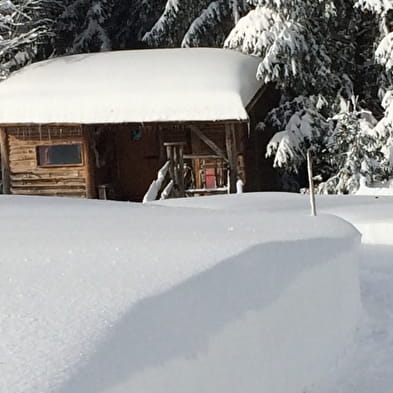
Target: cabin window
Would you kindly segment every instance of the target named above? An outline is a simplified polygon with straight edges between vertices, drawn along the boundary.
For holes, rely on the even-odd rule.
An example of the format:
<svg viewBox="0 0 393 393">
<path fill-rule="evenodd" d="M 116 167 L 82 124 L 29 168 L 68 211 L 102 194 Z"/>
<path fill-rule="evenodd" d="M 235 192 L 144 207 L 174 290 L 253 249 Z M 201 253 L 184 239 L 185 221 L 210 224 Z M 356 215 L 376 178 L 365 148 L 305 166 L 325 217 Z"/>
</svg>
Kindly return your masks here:
<svg viewBox="0 0 393 393">
<path fill-rule="evenodd" d="M 74 165 L 82 165 L 82 144 L 63 144 L 61 145 L 39 146 L 37 148 L 37 160 L 38 166 L 51 166 Z"/>
</svg>

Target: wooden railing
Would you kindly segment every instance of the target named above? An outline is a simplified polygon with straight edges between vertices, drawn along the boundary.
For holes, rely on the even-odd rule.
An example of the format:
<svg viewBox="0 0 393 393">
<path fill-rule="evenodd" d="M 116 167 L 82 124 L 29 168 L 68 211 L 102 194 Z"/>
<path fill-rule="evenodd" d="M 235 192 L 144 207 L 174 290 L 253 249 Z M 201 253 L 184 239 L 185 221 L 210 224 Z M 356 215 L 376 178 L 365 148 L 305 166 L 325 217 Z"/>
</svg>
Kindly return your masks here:
<svg viewBox="0 0 393 393">
<path fill-rule="evenodd" d="M 144 203 L 158 199 L 166 199 L 172 197 L 179 197 L 200 195 L 229 193 L 231 183 L 231 188 L 233 180 L 232 168 L 237 166 L 230 163 L 223 152 L 212 142 L 210 143 L 211 147 L 215 154 L 184 154 L 185 142 L 172 142 L 163 144 L 166 149 L 167 160 L 163 167 L 158 171 L 157 177 L 151 184 L 143 200 Z M 239 192 L 240 186 L 235 182 L 236 189 L 231 192 Z M 201 133 L 201 138 L 205 136 Z"/>
</svg>

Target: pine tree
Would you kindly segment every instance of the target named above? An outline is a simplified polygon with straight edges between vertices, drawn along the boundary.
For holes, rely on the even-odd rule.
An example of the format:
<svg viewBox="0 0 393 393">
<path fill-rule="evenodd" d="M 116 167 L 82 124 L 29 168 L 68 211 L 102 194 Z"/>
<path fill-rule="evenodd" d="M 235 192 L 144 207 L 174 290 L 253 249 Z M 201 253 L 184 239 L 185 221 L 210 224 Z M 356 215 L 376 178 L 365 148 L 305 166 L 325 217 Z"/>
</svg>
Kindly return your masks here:
<svg viewBox="0 0 393 393">
<path fill-rule="evenodd" d="M 339 166 L 333 164 L 330 142 L 340 135 L 340 149 L 354 147 L 353 137 L 361 128 L 362 119 L 358 112 L 359 108 L 343 111 L 341 102 L 352 100 L 355 93 L 359 95 L 362 103 L 366 105 L 375 102 L 376 90 L 364 86 L 365 63 L 372 51 L 368 45 L 365 49 L 358 44 L 361 40 L 373 33 L 370 22 L 365 31 L 360 31 L 359 27 L 362 16 L 354 7 L 354 2 L 341 0 L 284 0 L 279 2 L 272 0 L 252 0 L 254 8 L 234 27 L 224 46 L 262 57 L 257 76 L 266 83 L 273 83 L 282 93 L 281 105 L 272 111 L 266 121 L 278 131 L 268 145 L 267 156 L 274 156 L 274 165 L 291 173 L 299 172 L 304 167 L 306 156 L 306 149 L 311 146 L 314 151 L 316 171 L 322 181 L 329 185 L 329 193 L 336 186 L 336 192 L 342 192 L 341 183 L 328 179 L 344 179 L 346 172 Z M 360 136 L 363 142 L 368 138 L 370 143 L 370 157 L 380 157 L 382 145 L 377 141 L 371 144 L 372 138 Z M 367 64 L 370 83 L 376 85 L 377 74 L 373 65 Z M 336 154 L 344 154 L 342 150 Z M 374 165 L 370 170 L 376 170 Z"/>
<path fill-rule="evenodd" d="M 151 29 L 147 31 L 143 38 L 147 45 L 151 47 L 177 47 L 181 46 L 185 47 L 194 46 L 222 46 L 227 35 L 236 23 L 240 15 L 242 15 L 248 10 L 248 6 L 245 0 L 167 0 L 163 12 Z"/>
<path fill-rule="evenodd" d="M 112 50 L 111 39 L 107 33 L 107 22 L 111 15 L 114 5 L 112 0 L 74 0 L 65 5 L 57 20 L 56 43 L 55 41 L 56 52 L 60 54 L 69 53 L 79 53 Z"/>
<path fill-rule="evenodd" d="M 393 3 L 386 0 L 357 0 L 356 7 L 363 12 L 369 12 L 370 16 L 379 26 L 379 34 L 375 34 L 370 40 L 373 44 L 373 48 L 375 51 L 375 60 L 377 64 L 375 67 L 379 76 L 377 82 L 378 94 L 383 110 L 380 120 L 375 128 L 375 131 L 380 140 L 385 142 L 382 150 L 385 159 L 389 164 L 389 171 L 393 171 L 393 70 Z"/>
<path fill-rule="evenodd" d="M 325 156 L 331 169 L 331 176 L 319 185 L 319 191 L 323 193 L 336 193 L 347 194 L 356 192 L 361 185 L 369 186 L 376 182 L 381 182 L 387 180 L 390 174 L 389 164 L 383 152 L 383 148 L 386 141 L 376 132 L 375 127 L 377 122 L 373 115 L 368 111 L 360 109 L 355 98 L 353 98 L 349 101 L 341 103 L 341 111 L 330 121 L 335 125 L 326 145 L 326 151 Z"/>
<path fill-rule="evenodd" d="M 48 12 L 53 6 L 48 0 L 0 0 L 0 79 L 4 79 L 12 71 L 23 66 L 36 58 L 39 53 L 40 47 L 45 45 L 50 35 L 52 21 L 49 17 Z"/>
</svg>

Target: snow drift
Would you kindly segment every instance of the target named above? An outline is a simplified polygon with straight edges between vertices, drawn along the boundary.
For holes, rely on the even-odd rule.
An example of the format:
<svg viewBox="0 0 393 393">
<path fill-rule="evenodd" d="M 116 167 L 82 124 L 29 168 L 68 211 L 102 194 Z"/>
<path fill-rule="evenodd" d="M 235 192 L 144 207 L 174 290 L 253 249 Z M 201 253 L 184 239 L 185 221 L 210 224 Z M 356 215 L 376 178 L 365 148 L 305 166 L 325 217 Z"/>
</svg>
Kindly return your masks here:
<svg viewBox="0 0 393 393">
<path fill-rule="evenodd" d="M 7 223 L 7 230 L 1 229 L 0 300 L 0 391 L 18 393 L 109 393 L 144 392 L 155 393 L 240 392 L 299 393 L 325 375 L 334 364 L 350 340 L 356 325 L 360 306 L 356 262 L 359 234 L 351 225 L 338 218 L 330 216 L 311 217 L 295 210 L 272 213 L 259 211 L 256 204 L 249 200 L 248 206 L 230 211 L 48 198 L 1 197 L 0 212 Z M 213 199 L 225 203 L 226 197 Z"/>
</svg>

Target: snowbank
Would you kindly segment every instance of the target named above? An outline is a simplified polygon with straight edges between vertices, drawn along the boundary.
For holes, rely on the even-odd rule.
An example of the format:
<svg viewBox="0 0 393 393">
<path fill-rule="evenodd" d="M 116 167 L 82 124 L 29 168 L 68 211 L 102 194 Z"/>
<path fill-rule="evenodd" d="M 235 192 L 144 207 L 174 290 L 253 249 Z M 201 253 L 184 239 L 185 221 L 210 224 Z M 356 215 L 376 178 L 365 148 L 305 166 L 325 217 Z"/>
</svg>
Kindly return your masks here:
<svg viewBox="0 0 393 393">
<path fill-rule="evenodd" d="M 393 196 L 393 183 L 392 181 L 388 181 L 388 182 L 370 187 L 366 186 L 365 184 L 361 184 L 356 194 L 359 195 L 364 195 L 381 196 L 385 195 L 386 196 Z"/>
<path fill-rule="evenodd" d="M 352 336 L 359 314 L 359 299 L 356 259 L 359 236 L 352 226 L 337 217 L 325 216 L 313 218 L 297 210 L 270 212 L 258 211 L 258 200 L 249 200 L 247 208 L 216 210 L 64 199 L 2 196 L 0 206 L 0 213 L 7 226 L 2 226 L 0 240 L 2 255 L 0 267 L 0 391 L 16 393 L 123 393 L 136 392 L 163 393 L 238 392 L 302 393 L 305 387 L 320 379 L 335 362 Z M 232 198 L 201 199 L 224 204 Z M 285 198 L 275 197 L 283 203 Z"/>
<path fill-rule="evenodd" d="M 255 76 L 260 59 L 230 50 L 207 48 L 185 48 L 178 49 L 129 50 L 76 55 L 56 58 L 30 65 L 15 73 L 8 79 L 0 84 L 0 123 L 82 123 L 86 124 L 101 123 L 188 121 L 248 120 L 246 107 L 262 86 Z"/>
<path fill-rule="evenodd" d="M 356 227 L 362 235 L 362 243 L 381 245 L 393 245 L 393 196 L 381 195 L 370 195 L 364 196 L 356 195 L 316 195 L 318 213 L 332 214 L 342 218 Z M 309 214 L 309 196 L 292 193 L 249 193 L 242 195 L 230 195 L 225 198 L 210 197 L 206 200 L 199 198 L 175 199 L 156 203 L 171 206 L 195 207 L 213 210 L 236 210 L 241 211 L 249 209 L 265 213 L 275 211 L 287 212 L 294 211 L 304 214 Z"/>
</svg>

